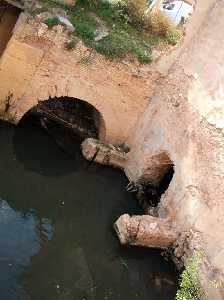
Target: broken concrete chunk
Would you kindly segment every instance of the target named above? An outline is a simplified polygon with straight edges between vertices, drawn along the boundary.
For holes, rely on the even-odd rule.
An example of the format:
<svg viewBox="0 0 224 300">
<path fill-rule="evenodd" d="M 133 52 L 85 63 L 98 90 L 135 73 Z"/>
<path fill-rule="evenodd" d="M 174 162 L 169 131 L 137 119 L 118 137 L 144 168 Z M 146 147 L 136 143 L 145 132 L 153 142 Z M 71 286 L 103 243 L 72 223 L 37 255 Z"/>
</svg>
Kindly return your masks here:
<svg viewBox="0 0 224 300">
<path fill-rule="evenodd" d="M 128 214 L 124 214 L 115 222 L 114 227 L 115 231 L 116 231 L 120 241 L 124 245 L 131 245 L 147 247 L 165 249 L 173 245 L 177 238 L 177 234 L 176 233 L 169 222 L 165 219 L 157 218 L 147 215 L 139 216 L 129 216 Z"/>
<path fill-rule="evenodd" d="M 87 160 L 105 165 L 110 165 L 116 168 L 124 169 L 126 158 L 126 153 L 121 150 L 121 149 L 110 144 L 105 144 L 98 140 L 93 138 L 88 138 L 82 143 L 81 147 L 83 155 Z"/>
</svg>

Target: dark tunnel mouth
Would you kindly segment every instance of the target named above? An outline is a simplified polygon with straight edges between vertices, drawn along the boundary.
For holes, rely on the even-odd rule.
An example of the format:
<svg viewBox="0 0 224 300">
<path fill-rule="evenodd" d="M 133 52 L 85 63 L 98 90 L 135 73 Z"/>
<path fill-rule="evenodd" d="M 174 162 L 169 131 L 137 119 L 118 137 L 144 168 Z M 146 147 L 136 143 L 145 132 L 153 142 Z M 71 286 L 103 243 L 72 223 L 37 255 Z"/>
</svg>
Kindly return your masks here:
<svg viewBox="0 0 224 300">
<path fill-rule="evenodd" d="M 159 191 L 160 197 L 167 191 L 172 180 L 174 175 L 175 169 L 174 170 L 174 166 L 172 163 L 169 168 L 162 178 L 161 179 L 159 183 L 158 189 Z"/>
<path fill-rule="evenodd" d="M 82 156 L 80 144 L 85 138 L 91 137 L 98 138 L 100 135 L 100 130 L 104 123 L 101 114 L 97 111 L 95 107 L 85 101 L 78 99 L 66 97 L 52 98 L 40 102 L 35 106 L 26 112 L 20 120 L 16 127 L 13 141 L 15 154 L 18 160 L 23 164 L 25 168 L 48 177 L 58 177 L 64 174 L 70 173 L 84 166 L 86 167 L 87 163 Z M 61 169 L 60 163 L 54 167 L 53 171 L 47 169 L 44 162 L 47 159 L 52 166 L 56 155 L 68 161 L 74 162 Z M 25 155 L 24 148 L 29 148 L 35 156 L 30 158 Z M 77 131 L 82 124 L 86 125 L 86 130 L 81 131 L 81 136 Z M 42 144 L 49 143 L 49 148 L 43 149 L 38 145 Z M 27 134 L 27 139 L 24 140 L 24 134 Z M 20 140 L 24 141 L 22 145 Z M 32 132 L 36 133 L 33 136 Z"/>
<path fill-rule="evenodd" d="M 19 125 L 23 124 L 28 118 L 32 118 L 41 125 L 45 129 L 49 130 L 57 126 L 59 131 L 66 132 L 78 140 L 82 141 L 87 138 L 101 138 L 104 134 L 104 122 L 101 114 L 94 106 L 83 100 L 77 98 L 65 97 L 58 97 L 53 98 L 49 98 L 48 100 L 41 101 L 27 112 L 25 114 L 20 121 Z"/>
<path fill-rule="evenodd" d="M 158 168 L 160 175 L 156 181 L 152 181 L 150 177 L 145 174 L 138 180 L 134 191 L 136 195 L 138 201 L 140 205 L 146 213 L 152 214 L 152 211 L 156 213 L 160 203 L 163 196 L 169 188 L 175 173 L 175 167 L 173 163 L 170 159 L 168 155 L 164 153 L 158 156 L 161 160 L 156 159 L 157 161 L 154 167 L 154 173 Z"/>
<path fill-rule="evenodd" d="M 81 149 L 80 145 L 86 138 L 104 139 L 105 131 L 104 121 L 101 114 L 94 106 L 83 100 L 69 97 L 59 97 L 57 98 L 50 98 L 47 100 L 39 101 L 37 105 L 33 107 L 25 113 L 18 123 L 17 127 L 21 129 L 25 127 L 34 126 L 39 128 L 39 130 L 43 130 L 59 148 L 67 155 L 74 158 L 76 157 L 77 149 L 81 154 Z"/>
</svg>

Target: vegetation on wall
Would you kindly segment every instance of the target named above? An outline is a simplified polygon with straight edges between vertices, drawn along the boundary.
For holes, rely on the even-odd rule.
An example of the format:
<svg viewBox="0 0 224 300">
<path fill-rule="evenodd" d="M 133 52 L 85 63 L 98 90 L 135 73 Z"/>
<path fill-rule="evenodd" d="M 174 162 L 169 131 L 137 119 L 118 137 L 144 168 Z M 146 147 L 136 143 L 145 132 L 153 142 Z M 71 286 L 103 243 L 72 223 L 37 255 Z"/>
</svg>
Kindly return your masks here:
<svg viewBox="0 0 224 300">
<path fill-rule="evenodd" d="M 65 43 L 65 49 L 69 51 L 75 49 L 77 42 L 78 41 L 74 39 L 70 41 Z"/>
<path fill-rule="evenodd" d="M 203 261 L 203 253 L 199 252 L 195 252 L 193 256 L 188 259 L 185 269 L 182 273 L 180 277 L 180 288 L 177 292 L 175 300 L 200 300 L 205 298 L 201 287 L 199 273 L 200 267 Z"/>
<path fill-rule="evenodd" d="M 125 0 L 122 4 L 116 5 L 112 5 L 105 1 L 99 0 L 78 0 L 74 7 L 61 5 L 67 13 L 68 18 L 75 28 L 74 35 L 82 40 L 86 46 L 94 49 L 100 53 L 111 59 L 118 58 L 122 58 L 128 56 L 137 58 L 140 63 L 147 63 L 151 62 L 152 49 L 156 46 L 165 48 L 168 44 L 175 44 L 179 37 L 175 32 L 165 16 L 158 14 L 153 14 L 150 19 L 142 19 L 141 15 L 146 7 L 145 0 Z M 54 7 L 60 5 L 53 0 L 41 0 L 42 6 L 42 11 L 50 10 Z M 105 37 L 99 40 L 96 39 L 97 29 L 102 27 L 106 27 L 108 32 Z M 58 24 L 56 18 L 46 20 L 46 24 L 50 27 Z M 141 1 L 144 4 L 139 3 L 139 15 L 138 12 L 138 7 L 133 3 Z"/>
<path fill-rule="evenodd" d="M 50 28 L 54 28 L 53 27 L 60 24 L 60 22 L 58 18 L 56 17 L 52 17 L 54 18 L 47 18 L 44 23 Z"/>
<path fill-rule="evenodd" d="M 124 7 L 126 8 L 127 14 L 129 17 L 130 22 L 140 28 L 143 28 L 148 31 L 154 34 L 164 36 L 172 29 L 172 25 L 167 17 L 158 10 L 153 10 L 149 8 L 148 1 L 146 0 L 124 0 Z"/>
</svg>

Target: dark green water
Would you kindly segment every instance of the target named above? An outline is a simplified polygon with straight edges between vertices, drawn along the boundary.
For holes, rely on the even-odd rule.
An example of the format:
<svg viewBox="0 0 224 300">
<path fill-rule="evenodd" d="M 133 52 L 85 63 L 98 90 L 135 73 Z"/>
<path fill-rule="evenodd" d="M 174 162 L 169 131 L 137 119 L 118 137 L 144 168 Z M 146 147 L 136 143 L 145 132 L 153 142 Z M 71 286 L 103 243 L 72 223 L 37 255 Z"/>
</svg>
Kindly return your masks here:
<svg viewBox="0 0 224 300">
<path fill-rule="evenodd" d="M 17 128 L 5 123 L 0 123 L 0 276 L 0 300 L 115 300 L 119 299 L 126 300 L 140 299 L 145 300 L 165 300 L 174 299 L 177 281 L 174 267 L 162 259 L 157 251 L 146 249 L 121 247 L 112 228 L 113 222 L 123 213 L 137 214 L 141 212 L 132 196 L 124 191 L 127 180 L 123 174 L 119 171 L 97 165 L 91 165 L 88 169 L 88 163 L 82 159 L 77 146 L 76 155 L 70 156 L 61 151 L 49 137 L 41 129 L 30 123 L 25 123 Z"/>
</svg>

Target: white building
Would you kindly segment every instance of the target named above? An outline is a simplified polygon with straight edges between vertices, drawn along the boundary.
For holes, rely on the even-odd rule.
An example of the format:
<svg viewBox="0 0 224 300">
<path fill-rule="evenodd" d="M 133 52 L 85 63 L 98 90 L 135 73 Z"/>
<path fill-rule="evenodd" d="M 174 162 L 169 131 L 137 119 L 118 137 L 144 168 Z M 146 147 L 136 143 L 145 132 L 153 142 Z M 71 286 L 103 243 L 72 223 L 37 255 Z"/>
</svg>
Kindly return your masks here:
<svg viewBox="0 0 224 300">
<path fill-rule="evenodd" d="M 181 21 L 185 21 L 193 11 L 193 0 L 164 0 L 161 5 L 160 10 L 176 25 L 180 24 Z M 149 7 L 151 8 L 155 5 L 155 0 L 147 0 L 149 4 Z M 122 0 L 104 0 L 114 4 L 115 4 L 121 1 Z"/>
<path fill-rule="evenodd" d="M 171 21 L 176 25 L 178 25 L 181 21 L 185 21 L 193 11 L 193 3 L 191 4 L 190 5 L 191 1 L 181 0 L 164 0 L 162 4 L 160 10 L 167 16 L 168 16 Z M 155 0 L 153 0 L 151 4 L 150 3 L 150 7 L 153 7 Z"/>
</svg>

